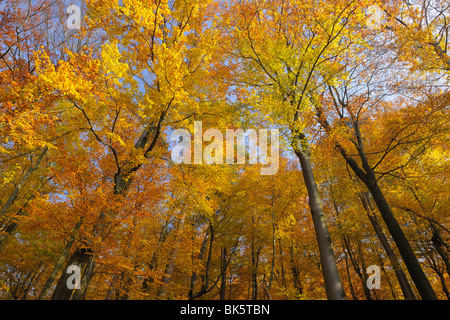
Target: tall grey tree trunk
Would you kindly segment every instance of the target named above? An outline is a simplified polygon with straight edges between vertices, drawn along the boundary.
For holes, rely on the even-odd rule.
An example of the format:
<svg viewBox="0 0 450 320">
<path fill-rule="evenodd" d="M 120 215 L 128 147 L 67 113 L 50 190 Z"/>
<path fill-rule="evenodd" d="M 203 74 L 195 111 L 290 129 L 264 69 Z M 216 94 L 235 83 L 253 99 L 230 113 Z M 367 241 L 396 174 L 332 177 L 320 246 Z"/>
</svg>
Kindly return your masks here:
<svg viewBox="0 0 450 320">
<path fill-rule="evenodd" d="M 416 298 L 414 293 L 401 267 L 398 259 L 388 240 L 382 230 L 374 213 L 370 204 L 369 199 L 367 199 L 367 194 L 361 194 L 360 198 L 370 221 L 389 259 L 396 275 L 402 291 L 404 298 L 408 300 L 415 300 Z"/>
<path fill-rule="evenodd" d="M 354 270 L 358 276 L 361 282 L 365 296 L 366 296 L 367 300 L 373 300 L 370 290 L 367 288 L 366 283 L 365 270 L 364 265 L 360 266 L 358 262 L 354 252 L 351 246 L 350 240 L 347 234 L 345 232 L 342 236 L 344 248 L 345 248 L 346 254 L 349 258 Z M 361 257 L 362 259 L 362 255 L 360 255 Z"/>
<path fill-rule="evenodd" d="M 225 247 L 222 249 L 221 256 L 221 280 L 220 291 L 220 295 L 219 299 L 221 300 L 225 300 L 226 296 L 226 289 L 227 269 L 228 265 L 227 260 L 227 247 Z"/>
<path fill-rule="evenodd" d="M 81 272 L 81 285 L 87 285 L 88 281 L 87 277 L 90 269 L 93 263 L 93 258 L 92 253 L 89 249 L 78 247 L 72 255 L 70 260 L 67 266 L 73 265 L 79 267 Z M 69 289 L 67 285 L 68 281 L 72 274 L 68 273 L 64 270 L 60 277 L 58 281 L 55 289 L 51 298 L 53 300 L 70 300 L 74 294 L 74 291 L 81 291 L 81 294 L 77 294 L 77 298 L 81 298 L 85 293 L 86 289 L 82 286 L 81 289 Z"/>
<path fill-rule="evenodd" d="M 300 276 L 300 269 L 295 262 L 294 257 L 294 250 L 293 243 L 289 248 L 290 258 L 290 262 L 291 266 L 290 266 L 293 278 L 293 283 L 296 294 L 300 296 L 301 295 L 303 294 L 303 285 Z"/>
<path fill-rule="evenodd" d="M 208 236 L 209 238 L 211 228 L 208 227 L 203 240 L 201 248 L 199 254 L 197 258 L 200 261 L 202 261 L 204 256 L 206 252 L 207 244 Z M 198 276 L 197 270 L 194 270 L 191 275 L 190 288 L 188 295 L 189 300 L 193 299 L 194 291 Z"/>
<path fill-rule="evenodd" d="M 175 261 L 177 257 L 180 244 L 182 240 L 180 235 L 176 235 L 175 246 L 172 251 L 170 258 L 165 268 L 163 276 L 161 280 L 159 288 L 158 287 L 156 298 L 158 299 L 162 299 L 166 296 L 167 287 L 171 279 L 174 268 Z M 179 221 L 178 218 L 175 222 L 175 231 L 177 232 L 182 229 L 185 221 L 185 217 L 183 215 Z"/>
<path fill-rule="evenodd" d="M 149 271 L 151 272 L 156 269 L 157 269 L 159 261 L 160 252 L 162 244 L 165 242 L 169 233 L 170 232 L 168 227 L 170 222 L 170 219 L 168 219 L 163 226 L 155 249 L 153 253 L 148 268 L 149 266 Z M 143 297 L 147 298 L 150 291 L 154 282 L 154 280 L 153 276 L 149 275 L 150 276 L 145 277 L 142 283 L 142 286 L 141 291 L 146 295 Z"/>
<path fill-rule="evenodd" d="M 446 267 L 447 274 L 450 276 L 450 268 L 449 253 L 446 242 L 443 239 L 439 230 L 436 225 L 432 221 L 431 226 L 431 227 L 433 231 L 432 241 L 433 245 L 438 253 L 441 257 Z"/>
<path fill-rule="evenodd" d="M 281 280 L 282 286 L 285 290 L 287 290 L 286 273 L 286 268 L 284 262 L 284 257 L 282 245 L 281 238 L 278 238 L 279 247 L 280 263 Z"/>
<path fill-rule="evenodd" d="M 400 253 L 413 281 L 417 288 L 422 299 L 431 300 L 437 300 L 437 297 L 418 260 L 408 240 L 403 232 L 384 195 L 379 186 L 374 169 L 369 163 L 367 156 L 364 149 L 364 145 L 357 118 L 352 115 L 354 132 L 356 140 L 355 144 L 361 165 L 352 157 L 338 141 L 335 141 L 335 146 L 355 174 L 366 186 L 371 194 L 384 221 Z M 327 133 L 331 133 L 332 129 L 325 116 L 321 105 L 316 103 L 315 106 L 320 124 Z M 343 107 L 348 107 L 344 103 Z M 347 109 L 351 115 L 351 110 Z"/>
<path fill-rule="evenodd" d="M 292 145 L 295 153 L 300 161 L 304 180 L 308 191 L 309 203 L 320 254 L 320 261 L 324 278 L 327 299 L 332 300 L 344 300 L 344 295 L 343 288 L 339 273 L 337 268 L 335 256 L 333 251 L 332 244 L 327 224 L 324 214 L 321 199 L 315 178 L 314 177 L 311 162 L 311 151 L 305 135 L 300 133 L 293 137 Z"/>
<path fill-rule="evenodd" d="M 174 266 L 174 262 L 176 258 L 178 250 L 176 247 L 172 253 L 170 260 L 166 265 L 166 267 L 164 271 L 164 274 L 161 280 L 161 283 L 159 287 L 157 292 L 156 299 L 164 299 L 167 291 L 167 287 L 170 281 L 173 272 Z"/>
<path fill-rule="evenodd" d="M 252 295 L 252 300 L 257 300 L 258 294 L 257 270 L 258 266 L 259 258 L 259 254 L 260 252 L 258 248 L 255 248 L 255 244 L 253 239 L 252 238 L 251 249 L 251 256 L 252 266 L 251 271 L 252 275 L 251 279 Z"/>
<path fill-rule="evenodd" d="M 255 238 L 254 229 L 255 219 L 253 215 L 252 218 L 251 240 L 251 295 L 251 299 L 253 300 L 257 300 L 258 296 L 258 286 L 257 277 L 258 267 L 259 261 L 260 249 L 255 243 Z"/>
<path fill-rule="evenodd" d="M 113 300 L 118 299 L 119 294 L 118 293 L 116 288 L 117 284 L 119 281 L 120 275 L 118 274 L 114 274 L 113 278 L 111 280 L 109 288 L 105 297 L 105 300 Z"/>
<path fill-rule="evenodd" d="M 377 183 L 374 176 L 372 174 L 367 180 L 367 185 L 384 220 L 388 229 L 398 248 L 412 279 L 414 282 L 419 293 L 424 300 L 437 300 L 436 294 L 425 274 L 416 256 L 392 211 Z"/>
<path fill-rule="evenodd" d="M 74 229 L 73 233 L 71 237 L 67 243 L 64 249 L 54 267 L 43 288 L 40 294 L 38 299 L 40 300 L 44 300 L 46 299 L 48 295 L 52 285 L 57 275 L 61 270 L 68 257 L 73 244 L 75 240 L 75 233 L 78 231 L 82 224 L 82 220 L 80 220 L 76 225 Z"/>
</svg>

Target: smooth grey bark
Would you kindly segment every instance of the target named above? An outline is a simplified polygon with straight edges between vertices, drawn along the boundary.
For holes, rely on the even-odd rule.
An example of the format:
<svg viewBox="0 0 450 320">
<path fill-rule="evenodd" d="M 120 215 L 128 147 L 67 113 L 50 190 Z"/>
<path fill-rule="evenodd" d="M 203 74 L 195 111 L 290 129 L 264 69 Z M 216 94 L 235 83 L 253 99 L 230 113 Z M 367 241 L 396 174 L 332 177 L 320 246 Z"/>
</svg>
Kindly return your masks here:
<svg viewBox="0 0 450 320">
<path fill-rule="evenodd" d="M 334 143 L 336 148 L 359 179 L 365 184 L 373 198 L 382 217 L 400 253 L 413 281 L 423 300 L 437 300 L 437 297 L 416 256 L 409 242 L 399 224 L 378 184 L 374 169 L 369 163 L 367 156 L 364 149 L 364 145 L 359 126 L 358 120 L 354 120 L 352 123 L 356 140 L 355 144 L 361 164 L 361 167 L 355 160 L 353 156 L 349 155 L 342 145 L 337 141 Z M 319 122 L 324 130 L 328 133 L 332 131 L 329 123 L 324 114 L 321 106 L 316 103 L 315 106 Z M 343 107 L 347 107 L 347 104 L 341 103 Z"/>
<path fill-rule="evenodd" d="M 199 254 L 197 258 L 200 262 L 203 258 L 205 254 L 207 246 L 207 241 L 210 234 L 210 228 L 208 227 L 204 238 L 202 244 Z M 195 286 L 198 276 L 197 272 L 198 271 L 194 270 L 191 276 L 190 289 L 188 295 L 189 300 L 193 299 L 194 292 Z"/>
<path fill-rule="evenodd" d="M 74 229 L 71 237 L 67 243 L 63 251 L 57 261 L 42 290 L 37 300 L 45 300 L 49 294 L 52 285 L 55 280 L 57 275 L 61 270 L 69 255 L 71 249 L 75 240 L 75 234 L 80 228 L 82 224 L 82 219 L 76 225 Z"/>
<path fill-rule="evenodd" d="M 160 286 L 159 287 L 157 292 L 156 299 L 162 299 L 165 297 L 167 290 L 167 286 L 169 283 L 173 272 L 174 266 L 174 261 L 176 257 L 178 251 L 177 247 L 172 253 L 170 261 L 166 264 L 166 268 L 165 268 L 163 277 L 162 277 Z"/>
<path fill-rule="evenodd" d="M 332 201 L 333 205 L 337 218 L 337 225 L 341 233 L 342 246 L 344 249 L 344 257 L 346 264 L 346 269 L 349 280 L 350 287 L 351 293 L 355 300 L 358 300 L 354 290 L 352 282 L 350 278 L 350 273 L 348 263 L 348 258 L 349 258 L 353 268 L 361 282 L 363 290 L 368 301 L 373 299 L 372 295 L 370 291 L 366 285 L 366 278 L 364 262 L 363 257 L 361 250 L 360 241 L 358 243 L 358 250 L 360 259 L 357 258 L 351 244 L 351 240 L 346 231 L 342 227 L 340 221 L 340 210 L 333 191 L 332 190 L 332 184 L 330 187 L 330 192 L 332 196 Z M 362 265 L 360 267 L 359 259 Z"/>
<path fill-rule="evenodd" d="M 450 276 L 450 268 L 449 255 L 448 246 L 447 244 L 442 237 L 442 236 L 439 230 L 433 221 L 431 224 L 432 232 L 433 232 L 432 241 L 434 247 L 443 260 L 446 267 L 447 274 Z"/>
<path fill-rule="evenodd" d="M 400 265 L 398 258 L 381 228 L 381 227 L 368 199 L 366 194 L 361 194 L 360 198 L 365 209 L 369 219 L 374 229 L 376 234 L 387 254 L 395 273 L 402 291 L 404 298 L 408 300 L 415 300 L 416 297 Z"/>
<path fill-rule="evenodd" d="M 257 300 L 258 294 L 257 272 L 259 261 L 260 248 L 255 248 L 255 244 L 253 239 L 252 238 L 251 249 L 251 258 L 252 266 L 251 270 L 252 275 L 251 280 L 252 296 L 251 300 Z"/>
<path fill-rule="evenodd" d="M 264 287 L 264 290 L 268 299 L 268 300 L 272 300 L 270 293 L 270 291 L 274 277 L 275 269 L 276 251 L 276 232 L 275 215 L 274 204 L 275 200 L 274 198 L 273 189 L 272 188 L 271 205 L 271 213 L 272 235 L 272 258 L 270 270 L 269 279 L 267 283 Z"/>
<path fill-rule="evenodd" d="M 202 283 L 201 287 L 199 291 L 194 293 L 193 292 L 189 299 L 196 299 L 205 294 L 209 292 L 215 288 L 219 280 L 221 279 L 222 274 L 221 272 L 214 282 L 210 285 L 211 277 L 212 254 L 213 244 L 216 236 L 215 233 L 215 229 L 211 221 L 209 227 L 210 231 L 209 244 L 208 254 L 205 267 L 205 273 L 202 277 Z"/>
<path fill-rule="evenodd" d="M 77 266 L 80 268 L 82 274 L 81 285 L 87 285 L 88 281 L 85 270 L 87 266 L 91 267 L 93 262 L 92 253 L 90 250 L 83 247 L 78 247 L 72 255 L 67 265 L 68 266 L 72 265 Z M 81 298 L 85 293 L 85 288 L 77 289 L 70 290 L 67 285 L 68 280 L 71 275 L 63 270 L 52 295 L 51 300 L 69 300 L 73 297 L 74 291 L 81 291 L 81 294 L 77 294 L 77 298 Z"/>
<path fill-rule="evenodd" d="M 286 291 L 287 289 L 286 272 L 286 268 L 284 262 L 284 257 L 282 245 L 281 238 L 278 238 L 279 247 L 280 263 L 281 280 L 282 286 L 283 286 Z"/>
<path fill-rule="evenodd" d="M 81 280 L 81 288 L 80 290 L 76 290 L 74 291 L 72 299 L 75 300 L 84 300 L 88 286 L 93 277 L 94 273 L 95 265 L 95 258 L 94 260 L 92 255 L 91 258 L 87 261 Z"/>
<path fill-rule="evenodd" d="M 360 266 L 356 258 L 352 248 L 351 245 L 350 240 L 346 234 L 343 234 L 342 238 L 346 253 L 350 259 L 351 263 L 361 282 L 365 296 L 366 296 L 367 300 L 372 300 L 373 298 L 371 293 L 366 284 L 365 269 L 364 265 Z"/>
<path fill-rule="evenodd" d="M 307 188 L 310 208 L 319 249 L 320 259 L 324 279 L 326 294 L 328 300 L 344 300 L 344 295 L 343 288 L 340 276 L 337 268 L 335 256 L 333 251 L 331 239 L 323 210 L 322 202 L 314 175 L 311 163 L 311 151 L 306 138 L 303 133 L 298 133 L 293 136 L 292 145 L 295 153 L 300 161 L 304 180 Z"/>
<path fill-rule="evenodd" d="M 167 285 L 169 284 L 174 268 L 174 264 L 178 253 L 181 237 L 177 235 L 175 246 L 172 251 L 170 258 L 165 268 L 164 273 L 160 282 L 160 285 L 157 291 L 156 298 L 158 299 L 162 299 L 165 297 L 167 290 Z M 177 219 L 175 223 L 175 230 L 177 231 L 183 228 L 184 222 L 184 216 L 181 221 Z"/>
<path fill-rule="evenodd" d="M 221 300 L 225 300 L 226 296 L 226 287 L 227 269 L 228 265 L 227 260 L 227 249 L 225 246 L 222 250 L 221 255 L 221 275 L 222 273 L 221 279 L 220 294 L 219 299 Z"/>
<path fill-rule="evenodd" d="M 296 292 L 299 296 L 303 294 L 303 285 L 301 281 L 300 274 L 300 269 L 297 265 L 294 260 L 294 248 L 292 244 L 289 248 L 290 258 L 291 270 L 293 278 L 293 282 L 294 288 Z"/>
<path fill-rule="evenodd" d="M 437 300 L 437 297 L 416 256 L 392 211 L 377 183 L 373 174 L 370 174 L 367 180 L 367 185 L 387 226 L 390 233 L 396 244 L 413 281 L 414 282 L 419 293 L 424 300 Z"/>
</svg>

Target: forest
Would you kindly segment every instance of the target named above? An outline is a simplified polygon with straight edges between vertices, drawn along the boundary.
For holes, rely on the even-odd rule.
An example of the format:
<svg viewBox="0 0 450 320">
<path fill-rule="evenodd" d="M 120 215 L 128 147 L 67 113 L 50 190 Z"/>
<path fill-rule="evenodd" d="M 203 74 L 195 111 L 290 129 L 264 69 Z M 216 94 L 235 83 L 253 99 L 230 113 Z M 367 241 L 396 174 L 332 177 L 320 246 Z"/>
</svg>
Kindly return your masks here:
<svg viewBox="0 0 450 320">
<path fill-rule="evenodd" d="M 450 52 L 450 0 L 0 0 L 0 300 L 450 300 Z"/>
</svg>

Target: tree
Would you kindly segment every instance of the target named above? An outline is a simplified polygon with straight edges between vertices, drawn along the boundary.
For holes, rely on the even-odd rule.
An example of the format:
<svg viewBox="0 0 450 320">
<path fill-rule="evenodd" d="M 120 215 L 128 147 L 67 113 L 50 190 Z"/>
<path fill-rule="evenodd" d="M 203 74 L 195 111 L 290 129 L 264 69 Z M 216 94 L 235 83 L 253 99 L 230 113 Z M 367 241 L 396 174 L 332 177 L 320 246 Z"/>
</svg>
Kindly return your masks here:
<svg viewBox="0 0 450 320">
<path fill-rule="evenodd" d="M 4 0 L 0 6 L 0 206 L 0 299 L 134 300 L 281 299 L 449 299 L 450 222 L 448 218 L 449 182 L 447 15 L 450 6 L 444 1 L 293 1 L 271 0 L 202 1 L 168 0 L 141 1 L 89 0 L 72 3 L 56 0 Z M 371 290 L 367 285 L 367 267 L 378 265 L 382 279 L 381 289 Z M 242 129 L 245 146 L 228 149 L 228 129 Z M 80 29 L 69 29 L 71 15 L 68 4 L 80 7 Z M 182 155 L 196 159 L 193 163 L 175 161 L 174 154 L 190 143 Z M 265 148 L 261 129 L 279 130 L 266 141 L 273 148 Z M 271 157 L 274 171 L 268 170 L 267 157 Z M 70 289 L 75 280 L 80 280 L 80 288 Z"/>
<path fill-rule="evenodd" d="M 352 1 L 300 2 L 258 1 L 247 2 L 237 1 L 232 4 L 228 14 L 237 13 L 228 30 L 231 39 L 225 43 L 234 50 L 229 53 L 231 61 L 238 59 L 244 73 L 239 75 L 241 84 L 252 87 L 251 97 L 260 98 L 251 100 L 247 104 L 256 105 L 271 123 L 289 131 L 288 141 L 301 164 L 305 182 L 308 190 L 310 206 L 319 247 L 322 266 L 329 299 L 342 299 L 343 295 L 341 280 L 337 268 L 318 187 L 314 177 L 310 146 L 305 128 L 310 119 L 306 116 L 310 99 L 307 93 L 314 92 L 325 81 L 332 81 L 340 69 L 346 54 L 352 56 L 348 48 L 357 36 L 352 30 L 361 21 L 363 4 Z"/>
</svg>

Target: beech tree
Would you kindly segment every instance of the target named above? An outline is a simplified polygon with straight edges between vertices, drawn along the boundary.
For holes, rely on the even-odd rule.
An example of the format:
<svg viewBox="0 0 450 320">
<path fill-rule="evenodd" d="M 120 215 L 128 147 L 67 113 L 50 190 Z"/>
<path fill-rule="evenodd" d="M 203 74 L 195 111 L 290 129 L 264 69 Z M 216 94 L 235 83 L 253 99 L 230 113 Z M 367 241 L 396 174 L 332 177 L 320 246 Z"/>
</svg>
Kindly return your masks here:
<svg viewBox="0 0 450 320">
<path fill-rule="evenodd" d="M 368 299 L 450 299 L 450 223 L 447 212 L 450 190 L 449 173 L 448 9 L 447 1 L 354 1 L 210 0 L 206 1 L 168 0 L 140 1 L 90 0 L 71 2 L 55 0 L 1 1 L 0 7 L 0 299 L 83 300 L 243 299 L 262 300 L 289 299 Z M 377 290 L 367 285 L 369 268 L 380 269 L 381 287 Z M 201 161 L 176 161 L 173 152 L 178 145 L 188 146 L 181 153 Z M 276 173 L 261 175 L 270 157 L 279 156 Z M 259 130 L 278 130 L 280 140 L 269 134 L 265 146 Z M 227 130 L 243 130 L 233 139 L 234 149 L 228 149 Z M 174 137 L 178 129 L 183 129 L 184 137 Z"/>
</svg>

